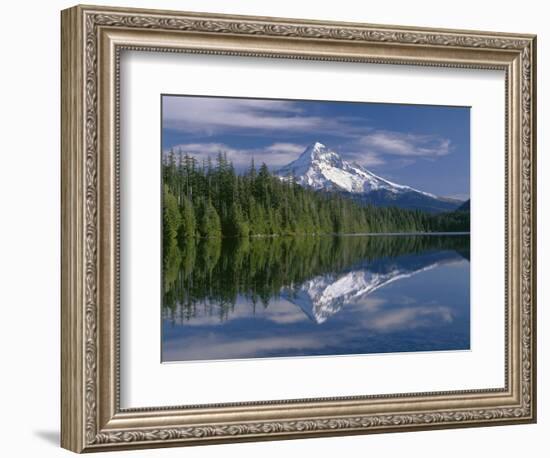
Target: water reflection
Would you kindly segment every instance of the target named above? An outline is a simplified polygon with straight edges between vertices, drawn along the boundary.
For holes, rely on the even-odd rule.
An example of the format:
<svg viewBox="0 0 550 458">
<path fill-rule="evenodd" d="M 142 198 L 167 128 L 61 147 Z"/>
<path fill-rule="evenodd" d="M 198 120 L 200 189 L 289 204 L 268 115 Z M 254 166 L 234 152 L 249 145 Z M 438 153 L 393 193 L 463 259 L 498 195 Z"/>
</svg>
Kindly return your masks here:
<svg viewBox="0 0 550 458">
<path fill-rule="evenodd" d="M 164 361 L 344 354 L 461 349 L 469 348 L 469 236 L 350 236 L 346 237 L 320 237 L 189 241 L 183 250 L 175 249 L 165 257 L 162 357 Z"/>
</svg>

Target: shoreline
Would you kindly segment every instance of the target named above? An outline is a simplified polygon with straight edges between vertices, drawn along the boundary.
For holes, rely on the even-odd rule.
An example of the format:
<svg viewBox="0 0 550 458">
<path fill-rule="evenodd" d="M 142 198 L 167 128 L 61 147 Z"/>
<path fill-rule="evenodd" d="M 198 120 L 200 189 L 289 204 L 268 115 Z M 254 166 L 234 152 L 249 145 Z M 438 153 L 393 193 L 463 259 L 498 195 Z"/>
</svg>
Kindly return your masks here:
<svg viewBox="0 0 550 458">
<path fill-rule="evenodd" d="M 429 235 L 442 236 L 440 235 L 451 236 L 470 235 L 470 232 L 460 231 L 462 232 L 400 232 L 378 233 L 360 233 L 338 234 L 332 234 L 338 236 L 404 236 Z"/>
<path fill-rule="evenodd" d="M 347 237 L 370 236 L 378 237 L 387 236 L 395 237 L 396 236 L 461 236 L 470 235 L 470 232 L 460 231 L 462 232 L 399 232 L 377 233 L 327 233 L 319 234 L 315 233 L 295 234 L 263 234 L 251 235 L 244 237 L 239 237 L 233 236 L 229 237 L 225 236 L 215 237 L 188 237 L 191 238 L 195 238 L 200 240 L 215 239 L 241 239 L 250 238 L 248 239 L 271 238 L 308 237 Z"/>
<path fill-rule="evenodd" d="M 248 236 L 248 238 L 263 238 L 286 237 L 308 237 L 312 236 L 317 237 L 324 237 L 328 236 L 335 237 L 346 237 L 369 236 L 442 236 L 459 236 L 470 235 L 470 232 L 390 232 L 388 233 L 338 233 L 316 234 L 295 234 L 281 235 L 277 234 L 271 235 L 263 235 L 261 234 Z M 221 237 L 226 239 L 233 238 L 247 238 L 245 237 Z"/>
</svg>

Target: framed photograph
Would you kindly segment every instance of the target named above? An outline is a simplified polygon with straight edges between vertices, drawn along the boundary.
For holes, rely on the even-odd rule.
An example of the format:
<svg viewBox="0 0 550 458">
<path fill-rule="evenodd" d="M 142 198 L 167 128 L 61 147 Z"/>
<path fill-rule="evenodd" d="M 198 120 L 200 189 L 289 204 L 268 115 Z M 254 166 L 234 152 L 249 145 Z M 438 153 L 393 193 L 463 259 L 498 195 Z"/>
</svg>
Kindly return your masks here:
<svg viewBox="0 0 550 458">
<path fill-rule="evenodd" d="M 78 452 L 536 422 L 536 242 L 535 187 L 536 37 L 529 35 L 83 6 L 62 11 L 62 447 Z"/>
</svg>

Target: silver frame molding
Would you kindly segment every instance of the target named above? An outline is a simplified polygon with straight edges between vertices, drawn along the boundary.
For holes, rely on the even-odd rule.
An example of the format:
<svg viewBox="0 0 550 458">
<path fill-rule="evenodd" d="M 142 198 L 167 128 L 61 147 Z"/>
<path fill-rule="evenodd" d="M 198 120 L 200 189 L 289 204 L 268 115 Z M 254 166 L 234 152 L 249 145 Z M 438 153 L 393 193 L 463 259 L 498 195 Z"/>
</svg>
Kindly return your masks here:
<svg viewBox="0 0 550 458">
<path fill-rule="evenodd" d="M 526 423 L 536 422 L 536 119 L 536 37 L 532 35 L 342 23 L 303 20 L 85 6 L 78 6 L 62 11 L 62 185 L 62 294 L 61 315 L 62 403 L 61 446 L 79 452 L 353 434 Z M 148 52 L 171 52 L 412 65 L 504 70 L 506 77 L 506 139 L 506 204 L 505 239 L 506 273 L 505 388 L 451 392 L 417 393 L 329 398 L 135 409 L 121 409 L 119 401 L 119 169 L 119 54 L 126 49 Z"/>
</svg>

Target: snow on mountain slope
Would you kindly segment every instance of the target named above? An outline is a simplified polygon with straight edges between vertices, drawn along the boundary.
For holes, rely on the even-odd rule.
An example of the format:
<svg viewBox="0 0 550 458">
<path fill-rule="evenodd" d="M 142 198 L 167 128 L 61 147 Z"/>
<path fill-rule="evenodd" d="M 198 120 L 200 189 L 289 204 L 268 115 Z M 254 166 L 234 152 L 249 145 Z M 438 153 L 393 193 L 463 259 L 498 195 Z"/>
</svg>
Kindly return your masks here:
<svg viewBox="0 0 550 458">
<path fill-rule="evenodd" d="M 408 192 L 418 193 L 436 199 L 435 195 L 421 191 L 408 186 L 397 184 L 378 176 L 359 165 L 342 159 L 337 153 L 328 149 L 324 144 L 317 142 L 308 147 L 297 159 L 279 170 L 276 174 L 284 179 L 294 178 L 298 184 L 320 190 L 337 190 L 352 193 L 367 193 L 382 190 L 396 194 Z"/>
</svg>

